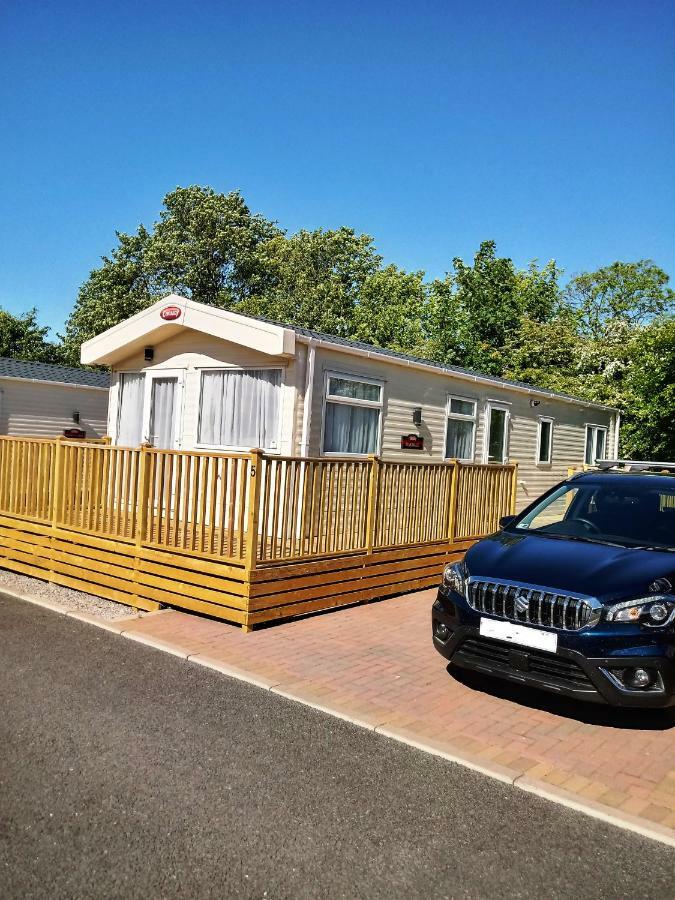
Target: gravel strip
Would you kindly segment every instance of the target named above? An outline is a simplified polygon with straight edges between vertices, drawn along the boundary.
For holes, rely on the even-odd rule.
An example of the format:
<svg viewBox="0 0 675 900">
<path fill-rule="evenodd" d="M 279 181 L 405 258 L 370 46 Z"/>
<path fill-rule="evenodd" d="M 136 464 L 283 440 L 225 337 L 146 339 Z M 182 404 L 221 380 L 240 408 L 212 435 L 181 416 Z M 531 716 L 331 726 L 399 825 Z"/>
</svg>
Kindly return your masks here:
<svg viewBox="0 0 675 900">
<path fill-rule="evenodd" d="M 105 619 L 111 620 L 123 618 L 136 614 L 140 611 L 132 607 L 75 590 L 5 570 L 0 569 L 0 592 L 4 589 L 16 591 L 45 599 L 62 606 L 66 609 L 87 612 Z"/>
</svg>

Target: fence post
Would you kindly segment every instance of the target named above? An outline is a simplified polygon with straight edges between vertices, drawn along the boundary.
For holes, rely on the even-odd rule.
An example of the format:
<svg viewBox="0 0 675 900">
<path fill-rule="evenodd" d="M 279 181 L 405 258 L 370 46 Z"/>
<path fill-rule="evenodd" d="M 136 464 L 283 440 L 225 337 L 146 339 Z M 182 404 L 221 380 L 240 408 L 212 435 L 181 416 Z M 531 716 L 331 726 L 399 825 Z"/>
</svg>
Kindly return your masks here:
<svg viewBox="0 0 675 900">
<path fill-rule="evenodd" d="M 258 527 L 261 485 L 261 471 L 263 459 L 263 451 L 259 449 L 253 449 L 250 454 L 248 490 L 248 503 L 246 533 L 246 543 L 245 562 L 246 570 L 250 572 L 256 568 L 257 562 L 258 540 Z"/>
<path fill-rule="evenodd" d="M 137 555 L 146 536 L 148 513 L 148 502 L 150 483 L 149 475 L 150 459 L 150 455 L 146 446 L 142 445 L 140 448 L 139 459 L 139 472 L 138 491 L 136 504 L 137 506 L 135 520 L 135 542 Z"/>
<path fill-rule="evenodd" d="M 134 588 L 131 602 L 140 600 L 138 591 L 139 575 L 141 568 L 142 543 L 146 535 L 148 510 L 148 498 L 150 481 L 149 476 L 150 455 L 146 446 L 142 444 L 138 449 L 139 454 L 138 461 L 138 483 L 134 521 L 134 551 L 132 581 Z M 155 603 L 146 599 L 141 606 L 146 609 L 156 610 L 162 608 L 159 602 Z M 136 602 L 137 608 L 140 603 Z"/>
<path fill-rule="evenodd" d="M 455 542 L 457 527 L 457 489 L 459 474 L 459 469 L 460 463 L 456 460 L 452 463 L 453 467 L 451 478 L 449 505 L 448 540 L 450 544 Z"/>
<path fill-rule="evenodd" d="M 50 547 L 50 562 L 48 572 L 49 580 L 52 581 L 54 575 L 53 562 L 56 555 L 55 545 L 58 523 L 61 518 L 63 496 L 62 491 L 64 453 L 64 444 L 59 437 L 55 441 L 53 474 L 50 497 L 51 508 L 50 513 L 51 524 Z"/>
<path fill-rule="evenodd" d="M 253 449 L 249 455 L 249 476 L 247 490 L 247 502 L 246 541 L 244 561 L 247 584 L 245 585 L 247 598 L 250 588 L 250 578 L 252 571 L 256 569 L 259 542 L 258 528 L 262 473 L 263 453 L 262 449 Z M 248 599 L 247 599 L 246 617 L 241 629 L 245 633 L 251 632 L 252 628 L 248 621 L 249 614 Z M 244 535 L 240 534 L 238 539 L 242 542 Z"/>
<path fill-rule="evenodd" d="M 59 438 L 55 438 L 54 468 L 54 474 L 52 483 L 51 500 L 51 514 L 52 530 L 55 531 L 57 523 L 61 517 L 63 496 L 61 488 L 63 477 L 63 466 L 64 442 Z"/>
<path fill-rule="evenodd" d="M 513 466 L 511 491 L 510 508 L 510 514 L 513 515 L 516 513 L 518 481 L 518 463 L 514 461 Z"/>
<path fill-rule="evenodd" d="M 372 556 L 377 522 L 379 486 L 381 463 L 378 456 L 371 454 L 369 457 L 370 465 L 368 502 L 366 524 L 366 553 Z"/>
</svg>

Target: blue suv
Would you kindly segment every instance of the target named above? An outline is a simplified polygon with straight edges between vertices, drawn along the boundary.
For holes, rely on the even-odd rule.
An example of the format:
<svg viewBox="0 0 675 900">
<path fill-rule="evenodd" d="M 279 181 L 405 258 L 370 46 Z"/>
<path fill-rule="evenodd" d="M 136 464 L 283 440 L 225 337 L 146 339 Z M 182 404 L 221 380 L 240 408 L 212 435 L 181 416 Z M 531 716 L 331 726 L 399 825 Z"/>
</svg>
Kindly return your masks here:
<svg viewBox="0 0 675 900">
<path fill-rule="evenodd" d="M 675 472 L 672 466 L 664 473 L 654 471 L 655 464 L 632 464 L 622 470 L 617 463 L 603 463 L 601 470 L 581 473 L 551 489 L 517 516 L 501 519 L 501 530 L 472 546 L 463 561 L 447 566 L 432 611 L 433 646 L 454 665 L 574 698 L 622 706 L 661 707 L 675 704 Z"/>
</svg>

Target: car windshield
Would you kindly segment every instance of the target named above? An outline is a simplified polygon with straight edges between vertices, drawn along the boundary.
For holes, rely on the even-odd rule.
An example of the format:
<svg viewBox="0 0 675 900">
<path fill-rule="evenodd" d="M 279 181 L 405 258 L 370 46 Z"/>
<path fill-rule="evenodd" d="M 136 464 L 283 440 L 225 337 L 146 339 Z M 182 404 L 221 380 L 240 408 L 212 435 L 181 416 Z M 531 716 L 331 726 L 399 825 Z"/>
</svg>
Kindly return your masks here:
<svg viewBox="0 0 675 900">
<path fill-rule="evenodd" d="M 628 547 L 675 550 L 675 485 L 645 476 L 645 483 L 637 486 L 634 481 L 624 486 L 616 479 L 602 483 L 571 482 L 564 484 L 514 523 L 512 529 L 558 538 L 615 544 Z"/>
</svg>

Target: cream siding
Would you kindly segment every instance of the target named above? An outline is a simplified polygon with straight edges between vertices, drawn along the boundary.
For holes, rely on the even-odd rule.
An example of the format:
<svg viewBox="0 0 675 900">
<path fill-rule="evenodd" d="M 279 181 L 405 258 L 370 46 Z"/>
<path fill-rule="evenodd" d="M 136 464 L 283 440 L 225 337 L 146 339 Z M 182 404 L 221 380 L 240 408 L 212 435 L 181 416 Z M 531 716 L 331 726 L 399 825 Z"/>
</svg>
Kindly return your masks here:
<svg viewBox="0 0 675 900">
<path fill-rule="evenodd" d="M 189 329 L 184 329 L 154 347 L 154 360 L 147 364 L 142 350 L 137 352 L 115 365 L 111 390 L 110 417 L 110 432 L 113 436 L 116 432 L 118 376 L 120 372 L 129 371 L 159 372 L 166 370 L 177 370 L 181 375 L 183 383 L 178 402 L 182 405 L 177 438 L 180 449 L 194 449 L 199 446 L 197 439 L 198 435 L 201 380 L 201 372 L 203 368 L 245 367 L 282 368 L 282 384 L 280 453 L 293 453 L 296 423 L 295 401 L 296 389 L 295 382 L 296 360 L 272 356 Z"/>
<path fill-rule="evenodd" d="M 100 438 L 106 435 L 108 392 L 103 389 L 20 379 L 0 378 L 0 433 L 9 435 L 26 436 L 56 437 L 62 434 L 64 429 L 78 427 L 85 430 L 87 437 Z M 80 412 L 80 423 L 74 423 L 73 412 Z"/>
<path fill-rule="evenodd" d="M 384 459 L 404 461 L 442 461 L 445 451 L 446 413 L 449 394 L 477 401 L 475 461 L 484 462 L 487 405 L 491 401 L 505 405 L 509 412 L 508 460 L 519 463 L 518 504 L 520 508 L 567 475 L 568 468 L 583 466 L 586 423 L 608 426 L 608 454 L 613 453 L 613 412 L 524 391 L 391 362 L 382 358 L 363 356 L 319 345 L 315 351 L 307 455 L 322 455 L 322 429 L 327 372 L 377 379 L 383 383 L 381 453 Z M 182 407 L 177 437 L 178 446 L 187 449 L 196 448 L 199 419 L 201 369 L 212 367 L 279 367 L 283 368 L 280 453 L 300 455 L 303 451 L 302 438 L 310 349 L 305 341 L 296 341 L 294 357 L 273 356 L 186 327 L 155 345 L 153 362 L 147 364 L 140 349 L 115 366 L 111 391 L 109 434 L 116 434 L 118 372 L 177 370 L 184 386 L 179 401 Z M 553 420 L 551 463 L 539 466 L 536 461 L 539 417 L 546 417 Z M 424 450 L 401 450 L 401 436 L 414 433 L 424 436 Z M 422 408 L 422 426 L 413 426 L 413 409 Z"/>
<path fill-rule="evenodd" d="M 302 455 L 302 442 L 305 406 L 305 397 L 307 386 L 308 345 L 296 344 L 296 353 L 295 372 L 296 386 L 293 431 L 293 441 L 292 454 L 297 455 Z"/>
<path fill-rule="evenodd" d="M 321 436 L 326 374 L 332 372 L 378 379 L 384 383 L 381 451 L 383 458 L 401 461 L 439 461 L 444 459 L 447 399 L 451 395 L 477 400 L 477 422 L 474 460 L 483 463 L 487 404 L 491 400 L 506 406 L 509 411 L 509 460 L 519 464 L 518 506 L 522 507 L 558 481 L 566 477 L 568 468 L 582 466 L 584 459 L 586 422 L 609 426 L 608 451 L 613 445 L 612 412 L 503 387 L 486 385 L 442 373 L 418 370 L 379 359 L 367 358 L 323 347 L 317 349 L 315 362 L 310 455 L 321 454 Z M 538 421 L 541 416 L 554 419 L 551 464 L 539 466 L 536 462 Z M 401 435 L 420 433 L 424 438 L 424 451 L 400 450 Z M 422 408 L 422 426 L 416 429 L 412 421 L 413 409 Z M 530 406 L 530 400 L 539 401 L 537 406 Z"/>
</svg>

